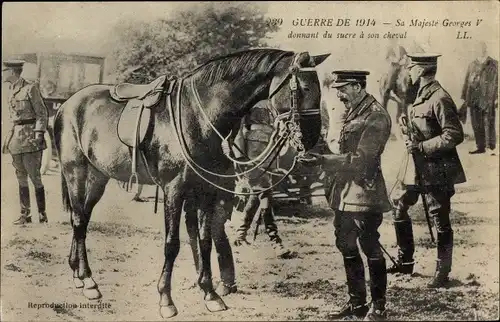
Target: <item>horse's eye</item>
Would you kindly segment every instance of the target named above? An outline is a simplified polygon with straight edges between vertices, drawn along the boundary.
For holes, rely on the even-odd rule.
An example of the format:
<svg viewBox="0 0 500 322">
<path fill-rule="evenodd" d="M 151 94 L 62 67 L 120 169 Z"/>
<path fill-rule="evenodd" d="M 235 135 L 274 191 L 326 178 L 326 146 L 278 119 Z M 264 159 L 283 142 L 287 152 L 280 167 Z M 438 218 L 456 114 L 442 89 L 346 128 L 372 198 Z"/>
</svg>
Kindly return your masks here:
<svg viewBox="0 0 500 322">
<path fill-rule="evenodd" d="M 306 86 L 304 86 L 302 87 L 304 91 L 310 91 L 310 88 Z"/>
</svg>

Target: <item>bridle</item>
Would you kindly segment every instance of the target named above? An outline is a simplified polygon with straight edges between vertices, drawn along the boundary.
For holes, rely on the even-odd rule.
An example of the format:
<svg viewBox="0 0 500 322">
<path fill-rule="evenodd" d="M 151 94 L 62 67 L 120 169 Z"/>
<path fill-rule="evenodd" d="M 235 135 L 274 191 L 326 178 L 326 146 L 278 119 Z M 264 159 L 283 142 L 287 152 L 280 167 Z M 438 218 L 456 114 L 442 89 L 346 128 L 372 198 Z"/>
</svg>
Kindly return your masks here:
<svg viewBox="0 0 500 322">
<path fill-rule="evenodd" d="M 175 113 L 175 109 L 172 99 L 172 95 L 168 95 L 171 99 L 167 100 L 173 120 L 176 136 L 181 147 L 181 153 L 189 167 L 203 180 L 221 190 L 238 195 L 245 195 L 247 196 L 261 194 L 274 188 L 287 178 L 296 166 L 297 159 L 305 153 L 305 148 L 302 142 L 302 134 L 299 122 L 301 115 L 318 115 L 321 111 L 318 109 L 303 111 L 299 111 L 298 100 L 298 87 L 297 76 L 299 72 L 314 70 L 314 67 L 301 67 L 298 61 L 299 55 L 295 56 L 294 60 L 289 69 L 287 74 L 275 88 L 268 94 L 268 100 L 285 88 L 285 85 L 288 80 L 291 97 L 290 108 L 288 112 L 280 113 L 270 104 L 273 108 L 276 115 L 274 126 L 275 129 L 266 148 L 260 155 L 249 161 L 243 161 L 237 160 L 228 155 L 226 155 L 234 164 L 241 165 L 252 165 L 251 168 L 236 174 L 223 174 L 213 172 L 202 167 L 195 162 L 187 149 L 187 143 L 183 134 L 181 118 L 181 92 L 185 78 L 181 78 L 178 85 L 176 102 L 177 108 L 177 117 L 174 117 Z M 261 167 L 271 156 L 275 152 L 275 158 L 287 143 L 298 152 L 295 156 L 292 165 L 277 182 L 268 187 L 257 192 L 240 192 L 227 189 L 213 182 L 205 177 L 200 171 L 217 177 L 226 178 L 234 178 L 242 176 Z M 231 133 L 225 139 L 210 121 L 204 110 L 194 82 L 194 77 L 191 77 L 190 86 L 195 98 L 196 104 L 210 126 L 223 141 L 228 139 Z M 314 66 L 314 62 L 310 65 Z"/>
</svg>

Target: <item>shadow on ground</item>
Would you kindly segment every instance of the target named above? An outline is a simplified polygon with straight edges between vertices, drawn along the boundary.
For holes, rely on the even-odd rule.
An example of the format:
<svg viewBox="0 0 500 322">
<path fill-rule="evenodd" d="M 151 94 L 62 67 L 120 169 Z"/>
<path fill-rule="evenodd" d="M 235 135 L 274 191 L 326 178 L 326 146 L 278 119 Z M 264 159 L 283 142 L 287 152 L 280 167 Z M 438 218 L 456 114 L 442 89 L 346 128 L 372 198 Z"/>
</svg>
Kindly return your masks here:
<svg viewBox="0 0 500 322">
<path fill-rule="evenodd" d="M 274 210 L 276 215 L 286 218 L 293 217 L 304 219 L 326 219 L 333 218 L 334 212 L 328 207 L 317 205 L 312 205 L 288 203 L 278 203 L 274 205 Z"/>
</svg>

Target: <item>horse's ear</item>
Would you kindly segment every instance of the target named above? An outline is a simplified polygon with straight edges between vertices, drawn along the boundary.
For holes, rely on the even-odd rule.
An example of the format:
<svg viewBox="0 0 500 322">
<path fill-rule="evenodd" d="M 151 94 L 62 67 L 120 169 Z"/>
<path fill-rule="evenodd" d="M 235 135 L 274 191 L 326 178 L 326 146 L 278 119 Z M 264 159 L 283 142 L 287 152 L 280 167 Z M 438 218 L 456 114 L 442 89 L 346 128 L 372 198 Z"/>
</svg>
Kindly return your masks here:
<svg viewBox="0 0 500 322">
<path fill-rule="evenodd" d="M 319 65 L 320 64 L 325 60 L 332 54 L 329 53 L 327 54 L 312 56 L 312 60 L 314 61 L 315 66 Z"/>
</svg>

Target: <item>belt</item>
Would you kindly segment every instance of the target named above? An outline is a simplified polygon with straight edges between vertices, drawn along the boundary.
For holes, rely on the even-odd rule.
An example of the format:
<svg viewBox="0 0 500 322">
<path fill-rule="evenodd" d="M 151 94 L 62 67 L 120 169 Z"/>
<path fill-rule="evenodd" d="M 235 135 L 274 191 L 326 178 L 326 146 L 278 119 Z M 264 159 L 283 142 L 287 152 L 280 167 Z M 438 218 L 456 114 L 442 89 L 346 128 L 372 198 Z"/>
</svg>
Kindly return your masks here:
<svg viewBox="0 0 500 322">
<path fill-rule="evenodd" d="M 36 123 L 36 119 L 32 118 L 34 119 L 17 120 L 13 122 L 15 126 L 16 125 L 21 125 L 34 124 Z"/>
</svg>

